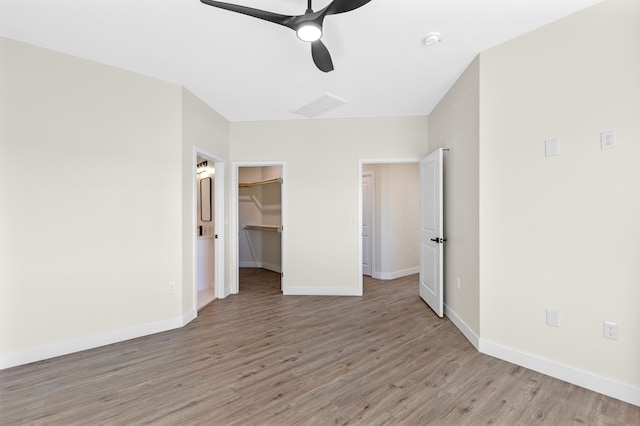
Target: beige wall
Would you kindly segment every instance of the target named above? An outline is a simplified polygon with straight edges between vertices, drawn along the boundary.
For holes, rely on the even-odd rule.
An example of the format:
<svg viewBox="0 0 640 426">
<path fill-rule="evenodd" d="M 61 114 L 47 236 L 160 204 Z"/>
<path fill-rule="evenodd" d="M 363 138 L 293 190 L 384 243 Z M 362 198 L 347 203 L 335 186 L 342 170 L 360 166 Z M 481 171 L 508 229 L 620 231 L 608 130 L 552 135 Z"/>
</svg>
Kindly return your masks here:
<svg viewBox="0 0 640 426">
<path fill-rule="evenodd" d="M 479 62 L 477 58 L 470 65 L 429 116 L 429 143 L 432 150 L 440 147 L 451 149 L 444 152 L 444 204 L 445 216 L 444 220 L 446 243 L 444 247 L 444 270 L 445 288 L 444 300 L 449 315 L 457 315 L 477 337 L 480 331 L 479 296 L 480 286 L 479 255 Z M 456 285 L 460 279 L 460 288 Z"/>
<path fill-rule="evenodd" d="M 195 267 L 195 154 L 196 145 L 223 156 L 228 156 L 228 123 L 190 93 L 172 84 L 0 37 L 0 224 L 0 367 L 14 365 L 176 327 L 195 314 L 193 274 Z M 169 293 L 169 283 L 173 283 L 176 291 Z"/>
<path fill-rule="evenodd" d="M 480 329 L 483 340 L 605 378 L 639 388 L 640 384 L 640 266 L 640 89 L 640 2 L 633 0 L 610 0 L 480 54 L 480 270 L 481 274 Z M 617 148 L 608 150 L 600 149 L 600 131 L 616 130 Z M 619 341 L 603 339 L 603 319 L 619 323 Z M 544 140 L 559 137 L 560 156 L 545 158 Z M 548 306 L 560 310 L 560 328 L 545 325 L 545 310 Z"/>
<path fill-rule="evenodd" d="M 0 180 L 2 187 L 1 253 L 0 310 L 2 333 L 0 351 L 4 354 L 181 315 L 181 294 L 168 294 L 168 282 L 181 283 L 181 219 L 180 159 L 180 90 L 178 86 L 9 40 L 0 38 L 1 66 L 0 91 L 2 98 L 0 105 Z"/>
<path fill-rule="evenodd" d="M 314 290 L 345 294 L 357 294 L 360 290 L 357 216 L 358 212 L 358 158 L 395 158 L 420 157 L 428 154 L 426 117 L 406 117 L 402 118 L 326 120 L 307 120 L 280 122 L 244 122 L 231 124 L 231 161 L 286 161 L 285 209 L 287 223 L 283 237 L 285 241 L 285 281 L 289 291 L 303 292 Z"/>
</svg>

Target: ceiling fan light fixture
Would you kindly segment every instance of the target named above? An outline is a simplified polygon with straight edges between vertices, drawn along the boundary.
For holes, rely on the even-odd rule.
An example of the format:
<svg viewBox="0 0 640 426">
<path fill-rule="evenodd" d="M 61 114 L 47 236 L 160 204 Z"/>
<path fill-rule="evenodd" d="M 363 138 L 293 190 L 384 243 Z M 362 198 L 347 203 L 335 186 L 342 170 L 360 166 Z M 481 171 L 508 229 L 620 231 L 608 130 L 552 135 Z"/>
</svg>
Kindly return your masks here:
<svg viewBox="0 0 640 426">
<path fill-rule="evenodd" d="M 316 41 L 320 39 L 322 35 L 322 31 L 319 25 L 312 21 L 305 21 L 296 29 L 296 33 L 299 39 L 306 42 L 312 42 Z"/>
</svg>

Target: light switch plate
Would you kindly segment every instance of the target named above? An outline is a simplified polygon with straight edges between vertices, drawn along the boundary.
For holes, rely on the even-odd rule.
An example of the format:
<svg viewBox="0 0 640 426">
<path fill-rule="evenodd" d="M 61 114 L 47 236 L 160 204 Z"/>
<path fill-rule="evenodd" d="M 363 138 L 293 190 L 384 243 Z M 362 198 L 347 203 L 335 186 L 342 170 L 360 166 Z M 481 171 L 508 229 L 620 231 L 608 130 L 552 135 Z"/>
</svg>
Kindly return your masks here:
<svg viewBox="0 0 640 426">
<path fill-rule="evenodd" d="M 552 138 L 554 139 L 549 139 L 545 141 L 545 155 L 546 157 L 557 156 L 559 155 L 559 142 L 557 138 Z"/>
<path fill-rule="evenodd" d="M 560 325 L 560 314 L 559 310 L 551 308 L 547 308 L 546 311 L 546 321 L 547 325 L 552 326 L 559 327 Z"/>
</svg>

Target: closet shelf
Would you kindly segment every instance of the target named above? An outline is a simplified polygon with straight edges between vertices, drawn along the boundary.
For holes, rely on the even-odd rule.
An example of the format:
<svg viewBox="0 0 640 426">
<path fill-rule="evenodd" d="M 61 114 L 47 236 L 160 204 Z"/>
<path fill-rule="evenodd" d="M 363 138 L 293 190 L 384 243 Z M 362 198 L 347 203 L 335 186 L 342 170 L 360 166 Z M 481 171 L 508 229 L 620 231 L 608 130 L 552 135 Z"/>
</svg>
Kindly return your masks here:
<svg viewBox="0 0 640 426">
<path fill-rule="evenodd" d="M 251 182 L 241 182 L 238 184 L 240 188 L 246 187 L 250 187 L 269 184 L 276 183 L 282 183 L 282 178 L 273 178 L 275 179 L 270 179 L 266 180 Z"/>
<path fill-rule="evenodd" d="M 282 226 L 264 225 L 245 225 L 244 228 L 246 230 L 255 230 L 259 231 L 272 232 L 281 233 L 282 231 Z"/>
</svg>

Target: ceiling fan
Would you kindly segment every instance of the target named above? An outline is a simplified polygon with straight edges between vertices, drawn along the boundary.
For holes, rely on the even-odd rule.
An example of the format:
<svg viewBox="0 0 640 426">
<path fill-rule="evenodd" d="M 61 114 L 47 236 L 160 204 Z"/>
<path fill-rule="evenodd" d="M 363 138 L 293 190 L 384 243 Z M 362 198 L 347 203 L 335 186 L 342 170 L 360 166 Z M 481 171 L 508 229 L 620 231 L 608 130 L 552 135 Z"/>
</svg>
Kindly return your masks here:
<svg viewBox="0 0 640 426">
<path fill-rule="evenodd" d="M 289 16 L 244 6 L 211 0 L 201 0 L 202 3 L 215 7 L 228 10 L 272 22 L 293 29 L 300 40 L 311 43 L 311 51 L 313 60 L 316 66 L 323 72 L 329 72 L 334 69 L 331 57 L 327 48 L 320 39 L 322 36 L 322 26 L 325 16 L 347 12 L 354 10 L 366 4 L 372 0 L 334 0 L 324 8 L 315 12 L 312 9 L 312 0 L 308 0 L 307 10 L 304 14 Z"/>
</svg>

